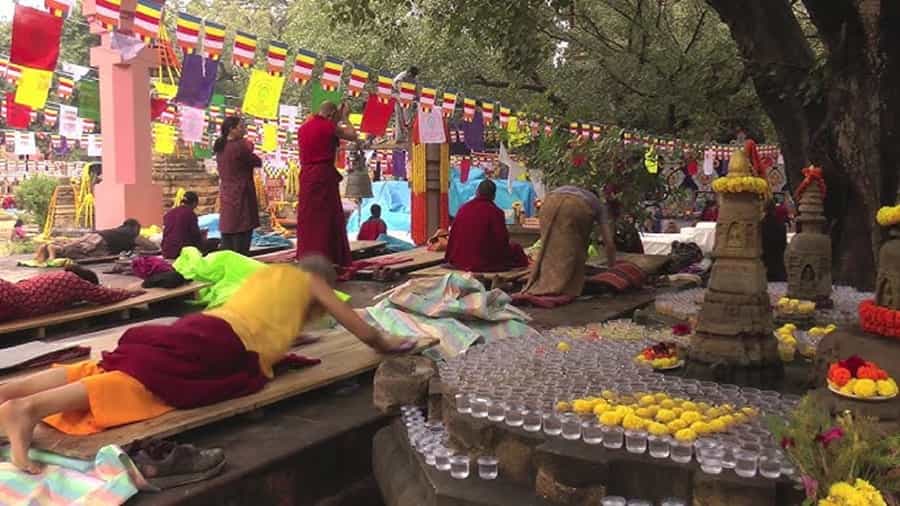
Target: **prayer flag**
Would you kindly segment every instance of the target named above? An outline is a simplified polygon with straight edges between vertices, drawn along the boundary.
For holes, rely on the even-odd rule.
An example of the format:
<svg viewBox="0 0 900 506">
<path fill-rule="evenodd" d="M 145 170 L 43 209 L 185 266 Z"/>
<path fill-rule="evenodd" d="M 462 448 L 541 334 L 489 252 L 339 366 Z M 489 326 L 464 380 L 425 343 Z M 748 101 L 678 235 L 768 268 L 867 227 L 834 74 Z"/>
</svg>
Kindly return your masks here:
<svg viewBox="0 0 900 506">
<path fill-rule="evenodd" d="M 325 90 L 319 81 L 314 81 L 311 85 L 311 112 L 314 114 L 318 112 L 319 108 L 324 101 L 329 101 L 335 104 L 339 104 L 342 98 L 340 90 L 329 91 Z"/>
<path fill-rule="evenodd" d="M 6 81 L 12 85 L 16 85 L 17 82 L 21 75 L 21 69 L 23 68 L 18 65 L 11 63 L 6 64 Z"/>
<path fill-rule="evenodd" d="M 326 61 L 324 62 L 322 74 L 320 81 L 323 89 L 330 92 L 336 90 L 340 87 L 342 72 L 343 74 L 343 64 L 341 60 L 331 57 L 326 57 Z"/>
<path fill-rule="evenodd" d="M 297 127 L 296 121 L 300 113 L 300 110 L 298 106 L 280 104 L 279 107 L 279 122 L 282 129 L 293 133 Z"/>
<path fill-rule="evenodd" d="M 12 29 L 12 40 L 10 48 L 10 62 L 19 65 L 41 70 L 54 71 L 56 67 L 59 54 L 63 19 L 48 13 L 16 3 Z"/>
<path fill-rule="evenodd" d="M 296 83 L 303 85 L 311 79 L 313 70 L 316 63 L 317 58 L 315 54 L 300 48 L 295 58 L 292 76 L 292 80 Z"/>
<path fill-rule="evenodd" d="M 225 26 L 220 24 L 209 21 L 205 21 L 204 26 L 204 32 L 203 47 L 204 51 L 208 57 L 214 60 L 218 60 L 223 52 L 225 36 Z"/>
<path fill-rule="evenodd" d="M 398 86 L 398 100 L 402 108 L 409 108 L 412 104 L 416 97 L 416 83 L 405 82 L 401 81 Z"/>
<path fill-rule="evenodd" d="M 57 91 L 57 95 L 61 98 L 66 99 L 71 97 L 74 91 L 75 82 L 72 78 L 63 75 L 59 75 L 58 78 Z"/>
<path fill-rule="evenodd" d="M 101 22 L 107 30 L 111 31 L 119 25 L 121 6 L 121 0 L 95 0 L 96 15 L 97 20 Z"/>
<path fill-rule="evenodd" d="M 249 68 L 254 64 L 257 45 L 257 39 L 255 35 L 250 34 L 240 31 L 236 31 L 234 41 L 232 56 L 232 63 L 244 68 Z"/>
<path fill-rule="evenodd" d="M 369 78 L 369 73 L 368 69 L 360 65 L 358 65 L 351 70 L 350 78 L 348 82 L 348 92 L 351 96 L 356 97 L 360 96 Z"/>
<path fill-rule="evenodd" d="M 418 132 L 419 142 L 423 144 L 442 144 L 447 142 L 444 120 L 441 111 L 433 108 L 427 111 L 420 107 L 417 112 Z"/>
<path fill-rule="evenodd" d="M 185 54 L 191 54 L 195 52 L 200 39 L 200 31 L 202 24 L 202 20 L 198 17 L 180 11 L 177 16 L 176 25 L 176 37 L 179 46 Z"/>
<path fill-rule="evenodd" d="M 146 42 L 156 40 L 159 36 L 160 26 L 163 13 L 163 4 L 154 0 L 138 0 L 135 8 L 133 30 L 138 35 Z"/>
<path fill-rule="evenodd" d="M 490 102 L 482 102 L 482 111 L 484 124 L 489 126 L 493 122 L 494 108 L 494 104 Z"/>
<path fill-rule="evenodd" d="M 379 99 L 382 103 L 386 103 L 390 101 L 392 97 L 393 91 L 393 82 L 391 77 L 386 76 L 382 74 L 378 76 L 378 81 L 376 89 L 377 94 Z"/>
<path fill-rule="evenodd" d="M 175 151 L 175 140 L 176 136 L 175 127 L 171 125 L 160 123 L 153 123 L 154 151 L 160 154 L 173 154 Z"/>
<path fill-rule="evenodd" d="M 509 123 L 511 111 L 510 108 L 504 107 L 501 106 L 499 110 L 499 119 L 501 128 L 506 128 Z"/>
<path fill-rule="evenodd" d="M 581 135 L 586 139 L 590 139 L 591 137 L 592 129 L 591 125 L 586 123 L 582 123 L 581 126 Z"/>
<path fill-rule="evenodd" d="M 99 100 L 99 82 L 90 80 L 83 80 L 78 83 L 78 103 L 81 117 L 94 119 L 96 121 L 100 121 Z"/>
<path fill-rule="evenodd" d="M 569 133 L 573 135 L 578 135 L 579 131 L 578 123 L 576 122 L 571 122 L 569 128 Z"/>
<path fill-rule="evenodd" d="M 551 136 L 553 133 L 553 129 L 554 127 L 552 118 L 545 118 L 546 122 L 544 126 L 544 132 L 545 136 Z"/>
<path fill-rule="evenodd" d="M 74 0 L 45 0 L 45 6 L 50 12 L 56 16 L 60 17 L 65 18 L 74 6 Z"/>
<path fill-rule="evenodd" d="M 277 74 L 283 74 L 285 68 L 288 50 L 288 46 L 281 42 L 273 41 L 268 45 L 267 57 L 268 69 L 270 73 Z"/>
<path fill-rule="evenodd" d="M 83 132 L 87 133 L 91 133 L 95 131 L 96 122 L 92 119 L 83 117 L 79 119 L 81 120 Z"/>
<path fill-rule="evenodd" d="M 89 134 L 87 137 L 87 146 L 86 150 L 88 156 L 94 157 L 98 157 L 102 156 L 102 136 L 95 134 Z"/>
<path fill-rule="evenodd" d="M 389 97 L 385 102 L 380 95 L 369 95 L 363 113 L 360 129 L 363 132 L 376 136 L 383 136 L 393 114 L 395 103 L 393 98 Z"/>
<path fill-rule="evenodd" d="M 11 93 L 6 93 L 5 101 L 6 107 L 6 123 L 8 127 L 24 129 L 29 127 L 31 119 L 30 115 L 31 111 L 30 107 L 25 106 L 15 103 L 15 96 Z"/>
<path fill-rule="evenodd" d="M 463 117 L 464 121 L 468 122 L 472 122 L 474 120 L 476 109 L 476 99 L 464 98 L 463 103 Z"/>
<path fill-rule="evenodd" d="M 37 153 L 35 136 L 34 132 L 26 131 L 15 131 L 14 152 L 17 155 L 33 155 Z"/>
<path fill-rule="evenodd" d="M 602 127 L 598 125 L 593 125 L 592 130 L 592 136 L 593 140 L 598 140 L 602 135 Z"/>
<path fill-rule="evenodd" d="M 177 94 L 178 90 L 178 86 L 174 84 L 168 83 L 158 80 L 157 80 L 152 83 L 158 97 L 169 100 L 174 98 Z"/>
<path fill-rule="evenodd" d="M 49 108 L 45 108 L 43 112 L 45 126 L 50 127 L 54 127 L 58 119 L 59 112 L 57 109 Z"/>
<path fill-rule="evenodd" d="M 205 111 L 201 108 L 186 106 L 180 107 L 180 127 L 182 139 L 187 142 L 201 142 L 206 126 Z"/>
<path fill-rule="evenodd" d="M 457 95 L 450 91 L 445 90 L 443 94 L 442 107 L 442 111 L 445 118 L 449 118 L 453 116 L 455 110 L 457 99 Z"/>
<path fill-rule="evenodd" d="M 179 103 L 192 107 L 204 109 L 209 105 L 217 75 L 218 66 L 216 61 L 202 57 L 197 54 L 186 54 L 183 60 L 182 73 L 179 83 L 175 100 Z"/>
<path fill-rule="evenodd" d="M 151 121 L 159 119 L 168 106 L 168 100 L 160 98 L 151 98 L 151 110 L 150 117 Z"/>
<path fill-rule="evenodd" d="M 63 137 L 71 139 L 80 138 L 83 132 L 83 124 L 78 116 L 78 109 L 75 107 L 60 104 L 59 109 L 59 134 Z"/>
<path fill-rule="evenodd" d="M 268 122 L 264 124 L 262 134 L 262 151 L 270 153 L 276 151 L 278 146 L 278 131 L 277 124 Z"/>
<path fill-rule="evenodd" d="M 275 120 L 278 114 L 278 106 L 284 83 L 284 77 L 279 75 L 275 76 L 269 74 L 261 70 L 253 69 L 243 103 L 242 108 L 245 113 L 259 118 Z"/>
<path fill-rule="evenodd" d="M 420 108 L 424 109 L 425 112 L 430 112 L 435 104 L 436 92 L 435 88 L 423 87 L 420 94 L 419 100 Z"/>
<path fill-rule="evenodd" d="M 19 104 L 28 106 L 32 109 L 41 109 L 45 106 L 51 83 L 53 74 L 49 71 L 23 67 L 21 77 L 19 81 L 15 97 L 15 102 Z"/>
</svg>

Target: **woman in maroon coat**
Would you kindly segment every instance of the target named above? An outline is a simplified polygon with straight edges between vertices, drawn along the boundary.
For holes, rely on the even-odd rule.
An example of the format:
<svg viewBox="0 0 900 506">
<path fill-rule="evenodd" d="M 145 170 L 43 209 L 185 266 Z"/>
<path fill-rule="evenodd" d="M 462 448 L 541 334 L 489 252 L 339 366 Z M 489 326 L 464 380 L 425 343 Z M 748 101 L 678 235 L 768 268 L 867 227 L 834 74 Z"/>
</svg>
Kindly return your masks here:
<svg viewBox="0 0 900 506">
<path fill-rule="evenodd" d="M 221 128 L 221 136 L 216 141 L 214 145 L 219 176 L 220 219 L 219 226 L 222 235 L 221 249 L 231 250 L 244 255 L 249 254 L 253 228 L 260 226 L 258 205 L 255 186 L 253 169 L 262 166 L 262 160 L 253 153 L 253 145 L 244 138 L 246 130 L 241 118 L 232 116 L 225 119 Z"/>
</svg>

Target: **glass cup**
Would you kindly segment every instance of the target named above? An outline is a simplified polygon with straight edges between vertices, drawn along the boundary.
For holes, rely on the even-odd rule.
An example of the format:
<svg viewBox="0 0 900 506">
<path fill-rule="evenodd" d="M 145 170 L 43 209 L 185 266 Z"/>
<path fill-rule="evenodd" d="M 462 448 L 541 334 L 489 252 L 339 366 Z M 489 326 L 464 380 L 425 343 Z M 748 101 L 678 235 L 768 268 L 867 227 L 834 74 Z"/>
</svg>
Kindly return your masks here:
<svg viewBox="0 0 900 506">
<path fill-rule="evenodd" d="M 593 445 L 603 443 L 603 426 L 595 421 L 587 421 L 582 423 L 581 430 L 582 438 L 585 443 Z"/>
<path fill-rule="evenodd" d="M 491 456 L 482 456 L 477 459 L 479 476 L 481 479 L 490 480 L 496 479 L 498 475 L 498 458 Z"/>
<path fill-rule="evenodd" d="M 620 496 L 607 496 L 601 499 L 601 506 L 626 506 L 627 502 L 625 498 Z"/>
<path fill-rule="evenodd" d="M 523 425 L 524 421 L 524 410 L 521 405 L 512 403 L 507 406 L 505 417 L 505 424 L 512 427 L 519 427 Z"/>
<path fill-rule="evenodd" d="M 487 398 L 479 396 L 475 396 L 471 401 L 470 407 L 470 411 L 471 415 L 475 418 L 486 418 L 488 414 L 488 406 L 490 402 Z"/>
<path fill-rule="evenodd" d="M 562 420 L 558 414 L 553 412 L 543 413 L 543 432 L 548 435 L 553 436 L 559 436 L 562 432 Z"/>
<path fill-rule="evenodd" d="M 439 443 L 434 443 L 426 448 L 423 454 L 424 455 L 426 464 L 430 466 L 435 466 L 436 462 L 436 458 L 437 450 L 444 447 Z"/>
<path fill-rule="evenodd" d="M 642 499 L 629 499 L 627 502 L 627 506 L 653 506 L 653 505 L 650 501 Z"/>
<path fill-rule="evenodd" d="M 722 463 L 722 457 L 724 456 L 725 450 L 720 447 L 706 448 L 703 451 L 702 457 L 699 458 L 701 470 L 708 474 L 720 474 L 723 468 Z"/>
<path fill-rule="evenodd" d="M 601 427 L 603 442 L 603 446 L 608 449 L 619 449 L 623 447 L 624 431 L 621 427 L 615 426 L 603 426 Z"/>
<path fill-rule="evenodd" d="M 670 447 L 670 459 L 675 462 L 684 464 L 691 462 L 693 451 L 693 443 L 689 441 L 672 440 Z"/>
<path fill-rule="evenodd" d="M 758 465 L 758 471 L 761 476 L 772 479 L 780 478 L 783 458 L 780 452 L 776 450 L 771 450 L 763 453 L 759 456 Z"/>
<path fill-rule="evenodd" d="M 668 458 L 670 454 L 670 438 L 665 436 L 649 435 L 647 439 L 648 445 L 648 451 L 651 457 L 656 458 Z"/>
<path fill-rule="evenodd" d="M 724 451 L 722 459 L 722 467 L 726 469 L 734 469 L 736 465 L 735 455 L 734 451 L 739 448 L 734 444 L 727 442 L 721 446 Z"/>
<path fill-rule="evenodd" d="M 740 477 L 751 478 L 755 476 L 757 472 L 759 453 L 753 450 L 743 448 L 734 450 L 735 462 L 734 472 Z"/>
<path fill-rule="evenodd" d="M 505 402 L 495 401 L 488 406 L 487 415 L 487 419 L 494 422 L 500 422 L 504 420 L 507 406 Z"/>
<path fill-rule="evenodd" d="M 541 430 L 542 418 L 542 413 L 537 410 L 527 410 L 523 415 L 523 420 L 522 427 L 525 431 L 532 432 L 536 432 Z"/>
<path fill-rule="evenodd" d="M 647 450 L 647 432 L 640 430 L 632 431 L 634 430 L 625 431 L 625 443 L 626 449 L 629 453 L 642 454 Z"/>
<path fill-rule="evenodd" d="M 581 438 L 582 432 L 581 433 L 582 424 L 581 420 L 576 416 L 571 414 L 563 417 L 562 422 L 562 438 L 569 440 L 577 440 Z"/>
<path fill-rule="evenodd" d="M 472 412 L 471 405 L 471 399 L 469 394 L 465 393 L 459 393 L 455 395 L 456 408 L 459 413 L 468 414 Z"/>
<path fill-rule="evenodd" d="M 469 468 L 470 460 L 468 456 L 460 455 L 450 457 L 450 469 L 451 477 L 455 479 L 466 479 L 469 475 Z"/>
<path fill-rule="evenodd" d="M 444 447 L 442 447 L 435 450 L 434 454 L 435 458 L 435 466 L 437 470 L 444 471 L 448 471 L 451 467 L 450 458 L 454 455 L 453 451 Z"/>
<path fill-rule="evenodd" d="M 678 498 L 670 497 L 662 500 L 659 506 L 688 506 L 685 500 Z"/>
</svg>

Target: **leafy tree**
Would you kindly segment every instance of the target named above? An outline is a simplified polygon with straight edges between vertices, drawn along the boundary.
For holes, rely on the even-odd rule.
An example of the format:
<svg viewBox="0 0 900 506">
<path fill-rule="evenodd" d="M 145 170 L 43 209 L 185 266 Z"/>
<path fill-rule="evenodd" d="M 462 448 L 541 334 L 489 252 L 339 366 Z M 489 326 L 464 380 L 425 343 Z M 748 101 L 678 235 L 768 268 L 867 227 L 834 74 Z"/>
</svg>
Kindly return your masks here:
<svg viewBox="0 0 900 506">
<path fill-rule="evenodd" d="M 58 183 L 58 179 L 38 174 L 30 177 L 20 183 L 17 189 L 15 198 L 18 206 L 33 216 L 35 223 L 39 226 L 43 226 L 46 220 L 52 195 Z"/>
</svg>

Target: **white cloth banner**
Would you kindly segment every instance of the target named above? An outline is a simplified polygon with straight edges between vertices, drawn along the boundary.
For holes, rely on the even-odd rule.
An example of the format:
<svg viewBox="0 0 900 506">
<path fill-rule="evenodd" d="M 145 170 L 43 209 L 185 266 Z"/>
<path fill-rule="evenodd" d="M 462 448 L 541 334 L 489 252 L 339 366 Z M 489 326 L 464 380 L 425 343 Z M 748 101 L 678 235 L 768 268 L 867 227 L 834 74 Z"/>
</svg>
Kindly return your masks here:
<svg viewBox="0 0 900 506">
<path fill-rule="evenodd" d="M 279 107 L 279 111 L 280 127 L 289 132 L 294 133 L 297 128 L 297 119 L 300 114 L 300 107 L 298 106 L 280 104 Z"/>
<path fill-rule="evenodd" d="M 102 156 L 102 139 L 100 135 L 96 134 L 89 134 L 87 137 L 87 155 L 93 157 L 98 157 Z"/>
<path fill-rule="evenodd" d="M 62 65 L 62 70 L 66 73 L 71 75 L 76 82 L 81 80 L 86 74 L 90 72 L 90 67 L 87 67 L 70 63 L 65 63 L 65 61 Z"/>
<path fill-rule="evenodd" d="M 32 155 L 36 154 L 36 141 L 34 132 L 26 131 L 15 131 L 14 152 L 17 155 Z"/>
<path fill-rule="evenodd" d="M 137 57 L 140 52 L 145 46 L 144 42 L 139 38 L 116 31 L 113 31 L 111 37 L 110 48 L 115 51 L 118 51 L 126 62 L 130 61 Z"/>
<path fill-rule="evenodd" d="M 706 150 L 704 154 L 703 167 L 703 173 L 706 175 L 712 175 L 714 172 L 714 164 L 715 152 L 712 150 Z"/>
<path fill-rule="evenodd" d="M 425 112 L 420 108 L 418 111 L 418 123 L 419 139 L 422 144 L 441 144 L 447 142 L 442 113 L 441 108 L 432 108 L 429 112 Z"/>
<path fill-rule="evenodd" d="M 180 115 L 180 127 L 182 139 L 187 142 L 202 142 L 203 136 L 206 126 L 205 111 L 202 109 L 182 105 L 179 107 Z"/>
<path fill-rule="evenodd" d="M 500 146 L 498 159 L 500 163 L 506 165 L 508 168 L 508 176 L 507 185 L 508 191 L 512 192 L 513 182 L 518 179 L 518 177 L 526 172 L 524 168 L 519 164 L 511 159 L 506 148 L 505 144 L 501 142 Z"/>
<path fill-rule="evenodd" d="M 80 139 L 83 132 L 83 123 L 78 116 L 78 107 L 59 104 L 59 118 L 58 122 L 60 135 L 68 139 Z"/>
</svg>

